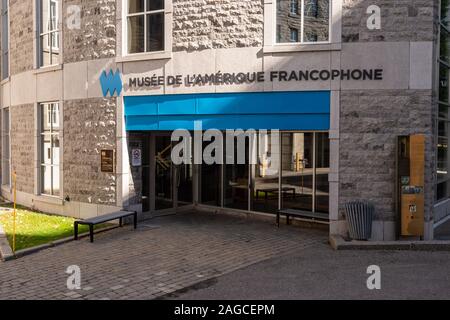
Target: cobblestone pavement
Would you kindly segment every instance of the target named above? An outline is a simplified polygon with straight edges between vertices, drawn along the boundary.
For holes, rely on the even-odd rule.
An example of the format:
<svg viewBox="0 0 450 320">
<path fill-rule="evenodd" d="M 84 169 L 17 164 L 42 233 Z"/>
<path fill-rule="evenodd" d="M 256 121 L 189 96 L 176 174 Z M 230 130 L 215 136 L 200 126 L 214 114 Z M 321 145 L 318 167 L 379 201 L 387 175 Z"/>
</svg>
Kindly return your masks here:
<svg viewBox="0 0 450 320">
<path fill-rule="evenodd" d="M 98 234 L 93 245 L 86 239 L 42 251 L 16 260 L 0 264 L 0 299 L 154 299 L 226 274 L 257 263 L 285 255 L 295 250 L 325 243 L 327 239 L 327 233 L 323 231 L 284 226 L 279 229 L 272 223 L 239 216 L 196 212 L 161 218 L 142 223 L 137 231 L 133 231 L 128 227 Z M 81 267 L 82 289 L 77 291 L 69 291 L 66 284 L 69 276 L 65 272 L 71 264 Z"/>
</svg>

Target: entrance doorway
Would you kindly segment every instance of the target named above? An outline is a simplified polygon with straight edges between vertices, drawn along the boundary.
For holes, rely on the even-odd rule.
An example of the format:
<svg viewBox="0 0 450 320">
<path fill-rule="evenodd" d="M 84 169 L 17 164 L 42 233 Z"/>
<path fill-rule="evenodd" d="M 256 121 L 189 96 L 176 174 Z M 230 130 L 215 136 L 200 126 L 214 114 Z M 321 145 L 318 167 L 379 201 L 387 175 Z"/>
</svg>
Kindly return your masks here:
<svg viewBox="0 0 450 320">
<path fill-rule="evenodd" d="M 193 205 L 193 166 L 188 164 L 178 165 L 174 165 L 171 159 L 173 144 L 171 140 L 171 133 L 159 133 L 150 133 L 146 136 L 145 143 L 149 147 L 143 148 L 144 152 L 148 152 L 149 164 L 142 169 L 143 210 L 149 212 L 160 214 L 172 213 L 182 208 Z"/>
</svg>

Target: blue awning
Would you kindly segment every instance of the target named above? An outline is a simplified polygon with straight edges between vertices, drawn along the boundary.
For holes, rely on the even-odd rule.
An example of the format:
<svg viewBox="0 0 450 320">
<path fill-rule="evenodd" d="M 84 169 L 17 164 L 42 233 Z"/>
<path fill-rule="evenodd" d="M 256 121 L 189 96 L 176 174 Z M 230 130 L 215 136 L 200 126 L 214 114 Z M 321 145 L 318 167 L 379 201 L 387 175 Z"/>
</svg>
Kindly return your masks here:
<svg viewBox="0 0 450 320">
<path fill-rule="evenodd" d="M 126 127 L 127 131 L 171 131 L 179 129 L 194 130 L 194 121 L 202 121 L 203 130 L 212 129 L 224 130 L 229 129 L 256 129 L 305 130 L 329 130 L 330 124 L 330 91 L 315 91 L 313 92 L 288 92 L 242 93 L 194 94 L 147 96 L 124 96 Z"/>
</svg>

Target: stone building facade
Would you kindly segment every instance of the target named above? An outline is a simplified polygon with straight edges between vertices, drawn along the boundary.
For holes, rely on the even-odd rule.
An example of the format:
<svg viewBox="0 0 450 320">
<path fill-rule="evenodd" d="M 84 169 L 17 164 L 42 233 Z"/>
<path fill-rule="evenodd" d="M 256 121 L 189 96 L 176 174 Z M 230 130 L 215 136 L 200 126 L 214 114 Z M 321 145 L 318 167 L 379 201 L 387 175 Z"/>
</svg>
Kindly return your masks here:
<svg viewBox="0 0 450 320">
<path fill-rule="evenodd" d="M 344 203 L 354 200 L 370 200 L 376 207 L 373 240 L 396 240 L 399 217 L 396 211 L 396 158 L 397 136 L 422 134 L 426 137 L 425 200 L 425 239 L 433 239 L 433 226 L 447 217 L 446 201 L 436 202 L 437 122 L 437 61 L 440 7 L 438 0 L 408 0 L 396 1 L 374 0 L 334 0 L 317 2 L 322 15 L 311 22 L 306 14 L 304 28 L 309 29 L 317 22 L 318 43 L 291 43 L 287 28 L 294 23 L 287 13 L 280 13 L 280 9 L 290 10 L 290 1 L 264 0 L 164 0 L 164 51 L 127 54 L 130 30 L 127 0 L 58 0 L 56 6 L 61 54 L 60 63 L 40 68 L 37 56 L 42 38 L 38 25 L 40 2 L 33 0 L 8 0 L 9 47 L 2 46 L 2 53 L 9 55 L 9 72 L 0 85 L 2 110 L 9 109 L 10 125 L 10 143 L 1 142 L 2 148 L 10 146 L 10 171 L 17 174 L 18 202 L 46 212 L 83 218 L 99 215 L 123 208 L 142 211 L 143 186 L 142 176 L 145 166 L 132 166 L 132 149 L 144 150 L 142 132 L 130 133 L 127 121 L 127 97 L 145 96 L 150 97 L 201 94 L 215 95 L 245 93 L 322 92 L 329 94 L 329 122 L 327 130 L 330 142 L 329 203 L 330 234 L 346 234 L 347 226 L 344 217 Z M 42 160 L 40 103 L 58 102 L 60 106 L 59 193 L 50 197 L 42 193 Z M 130 86 L 130 78 L 161 77 L 213 74 L 235 72 L 260 72 L 266 75 L 265 82 L 195 85 L 162 83 L 135 88 Z M 323 70 L 356 70 L 383 70 L 382 80 L 369 81 L 338 76 L 305 81 L 268 80 L 274 71 Z M 103 92 L 100 79 L 103 73 L 107 74 L 111 71 L 120 71 L 123 89 L 120 95 Z M 115 155 L 114 172 L 101 172 L 101 150 L 111 150 Z M 367 9 L 374 5 L 380 9 L 381 29 L 369 29 L 368 20 L 375 13 Z M 2 177 L 2 196 L 11 199 L 12 186 L 7 177 Z M 191 205 L 197 206 L 196 191 Z M 290 21 L 277 28 L 285 19 Z"/>
</svg>

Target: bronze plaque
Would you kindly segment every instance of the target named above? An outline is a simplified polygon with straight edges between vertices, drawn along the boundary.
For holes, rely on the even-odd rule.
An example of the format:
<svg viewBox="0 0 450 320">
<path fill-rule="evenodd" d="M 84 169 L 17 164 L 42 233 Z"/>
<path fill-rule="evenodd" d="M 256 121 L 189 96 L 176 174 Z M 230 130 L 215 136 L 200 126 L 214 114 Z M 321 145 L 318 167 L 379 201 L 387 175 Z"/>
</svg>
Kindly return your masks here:
<svg viewBox="0 0 450 320">
<path fill-rule="evenodd" d="M 114 150 L 102 150 L 101 153 L 101 171 L 104 173 L 113 173 L 115 172 L 114 167 L 115 169 L 115 154 Z"/>
</svg>

